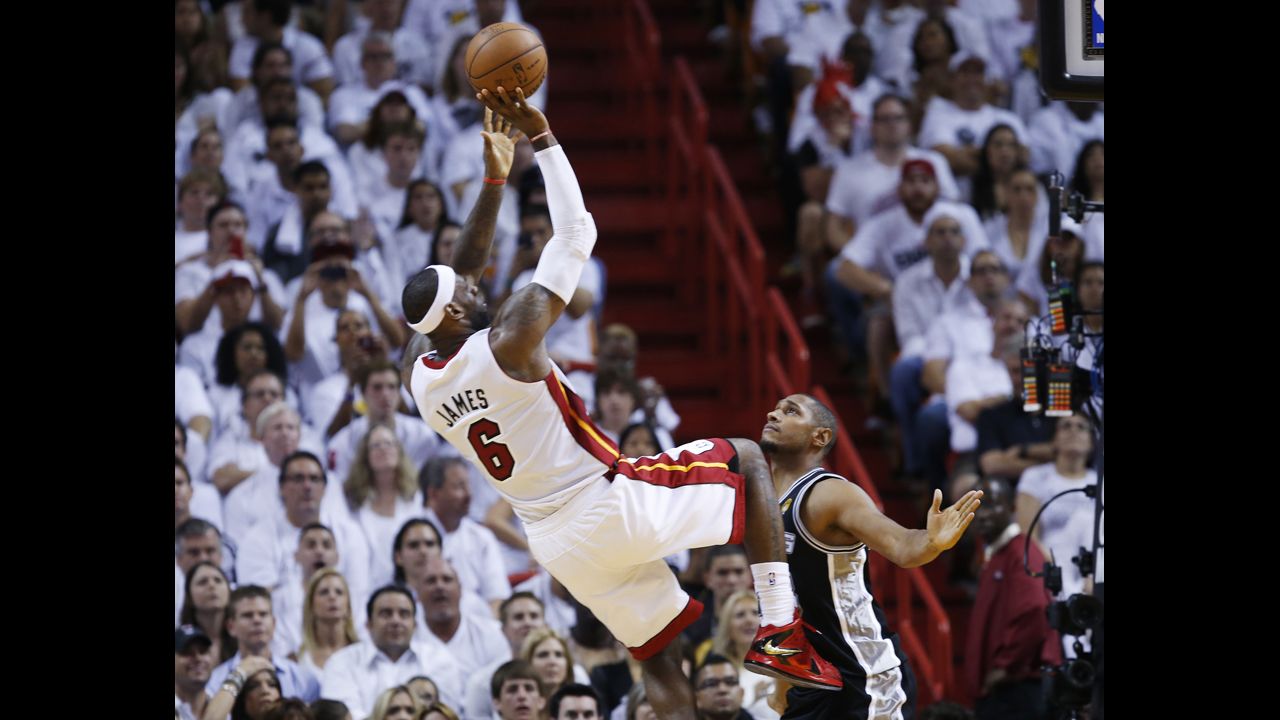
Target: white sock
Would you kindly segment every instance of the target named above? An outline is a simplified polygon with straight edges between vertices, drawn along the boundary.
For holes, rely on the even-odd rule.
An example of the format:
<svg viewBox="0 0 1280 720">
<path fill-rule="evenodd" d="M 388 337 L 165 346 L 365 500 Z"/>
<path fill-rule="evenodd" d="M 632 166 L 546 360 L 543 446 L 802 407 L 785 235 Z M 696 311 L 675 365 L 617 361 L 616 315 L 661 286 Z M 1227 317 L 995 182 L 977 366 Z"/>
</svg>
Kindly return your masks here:
<svg viewBox="0 0 1280 720">
<path fill-rule="evenodd" d="M 761 606 L 761 626 L 770 625 L 779 627 L 790 623 L 794 618 L 795 601 L 788 564 L 784 562 L 767 562 L 750 565 L 755 585 L 755 590 Z"/>
</svg>

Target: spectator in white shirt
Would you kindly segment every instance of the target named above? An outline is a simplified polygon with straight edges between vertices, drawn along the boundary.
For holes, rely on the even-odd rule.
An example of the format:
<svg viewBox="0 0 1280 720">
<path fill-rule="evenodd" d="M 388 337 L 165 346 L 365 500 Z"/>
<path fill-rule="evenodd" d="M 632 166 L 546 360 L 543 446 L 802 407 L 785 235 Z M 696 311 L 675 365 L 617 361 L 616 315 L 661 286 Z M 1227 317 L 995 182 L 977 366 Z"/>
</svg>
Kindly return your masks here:
<svg viewBox="0 0 1280 720">
<path fill-rule="evenodd" d="M 361 379 L 365 377 L 371 362 L 386 358 L 385 340 L 371 331 L 370 322 L 366 315 L 358 310 L 347 309 L 337 315 L 335 336 L 339 351 L 340 369 L 312 387 L 310 393 L 302 398 L 304 419 L 322 432 L 326 441 L 351 422 L 358 406 L 364 412 L 367 405 L 361 394 Z"/>
<path fill-rule="evenodd" d="M 232 90 L 238 90 L 246 85 L 250 72 L 250 63 L 259 42 L 277 42 L 290 49 L 295 56 L 294 75 L 296 82 L 307 85 L 326 101 L 334 88 L 333 67 L 322 43 L 314 37 L 289 25 L 292 0 L 244 0 L 242 16 L 246 36 L 236 40 L 231 50 L 229 65 Z"/>
<path fill-rule="evenodd" d="M 339 370 L 338 348 L 333 335 L 338 313 L 349 308 L 363 310 L 372 323 L 376 322 L 391 347 L 401 347 L 404 341 L 402 325 L 388 313 L 378 295 L 369 286 L 363 273 L 352 265 L 356 252 L 347 223 L 332 213 L 322 212 L 313 220 L 310 235 L 312 261 L 305 273 L 293 282 L 300 288 L 285 320 L 285 353 L 290 362 L 299 364 L 297 378 L 305 396 L 311 386 Z"/>
<path fill-rule="evenodd" d="M 905 271 L 894 284 L 892 296 L 894 326 L 901 350 L 891 369 L 891 402 L 900 424 L 904 455 L 904 473 L 909 477 L 918 477 L 928 464 L 924 458 L 936 449 L 928 446 L 929 433 L 917 427 L 917 417 L 921 410 L 920 376 L 924 361 L 925 336 L 930 324 L 941 315 L 973 300 L 967 287 L 969 264 L 963 253 L 965 238 L 960 222 L 948 205 L 935 205 L 923 220 L 926 230 L 924 243 L 930 257 Z M 936 478 L 940 484 L 946 478 Z M 945 444 L 940 449 L 945 455 Z"/>
<path fill-rule="evenodd" d="M 1031 153 L 1031 166 L 1037 173 L 1070 172 L 1081 149 L 1087 141 L 1104 138 L 1104 116 L 1099 103 L 1054 101 L 1048 106 L 1037 111 L 1032 117 L 1028 125 Z"/>
<path fill-rule="evenodd" d="M 278 482 L 279 502 L 275 514 L 256 524 L 237 555 L 237 577 L 241 581 L 277 588 L 302 572 L 297 567 L 296 550 L 300 533 L 309 525 L 319 522 L 331 529 L 335 539 L 339 558 L 339 567 L 348 581 L 353 597 L 358 601 L 367 592 L 369 556 L 362 534 L 345 513 L 326 512 L 321 506 L 327 489 L 327 478 L 318 458 L 308 451 L 297 451 L 282 461 Z"/>
<path fill-rule="evenodd" d="M 210 562 L 221 567 L 223 563 L 223 539 L 220 531 L 206 520 L 196 517 L 187 520 L 175 529 L 175 563 L 180 573 L 185 577 L 198 562 Z M 182 598 L 178 598 L 180 606 Z"/>
<path fill-rule="evenodd" d="M 208 212 L 208 247 L 205 253 L 178 266 L 175 272 L 175 311 L 178 328 L 183 335 L 193 335 L 203 330 L 220 337 L 222 324 L 220 309 L 215 306 L 218 287 L 214 281 L 242 266 L 236 265 L 223 266 L 227 261 L 244 259 L 252 268 L 254 294 L 247 318 L 261 321 L 274 328 L 280 327 L 283 317 L 283 288 L 273 273 L 264 269 L 251 248 L 245 246 L 244 238 L 249 224 L 244 209 L 231 201 L 222 201 Z M 222 270 L 217 276 L 214 272 L 218 267 Z"/>
<path fill-rule="evenodd" d="M 1013 172 L 1026 164 L 1028 149 L 1020 144 L 1016 133 L 1012 127 L 1005 123 L 996 123 L 987 131 L 978 156 L 978 166 L 973 176 L 970 198 L 970 203 L 984 222 L 1007 208 L 1006 186 Z"/>
<path fill-rule="evenodd" d="M 308 591 L 315 589 L 314 579 L 321 571 L 328 571 L 338 575 L 329 585 L 334 585 L 340 580 L 340 588 L 325 587 L 324 600 L 341 600 L 349 594 L 345 580 L 336 569 L 340 559 L 333 531 L 323 524 L 317 522 L 306 525 L 298 535 L 297 548 L 293 555 L 294 563 L 284 581 L 273 593 L 273 607 L 277 619 L 276 646 L 283 649 L 301 665 L 311 670 L 319 677 L 328 655 L 346 645 L 337 644 L 322 652 L 317 663 L 314 658 L 305 659 L 300 649 L 305 640 L 306 608 L 309 601 Z M 335 642 L 340 639 L 336 634 L 327 639 Z M 335 597 L 339 590 L 342 597 Z"/>
<path fill-rule="evenodd" d="M 439 187 L 426 179 L 420 178 L 411 182 L 407 190 L 405 208 L 399 223 L 391 238 L 384 240 L 384 248 L 391 248 L 386 257 L 387 262 L 394 270 L 394 277 L 405 283 L 422 268 L 432 264 L 442 263 L 447 264 L 451 261 L 453 246 L 439 247 L 436 240 L 448 219 L 444 211 L 445 207 L 444 197 Z"/>
<path fill-rule="evenodd" d="M 991 353 L 985 356 L 959 356 L 948 368 L 945 381 L 950 430 L 951 449 L 960 455 L 953 473 L 957 475 L 970 472 L 977 461 L 971 457 L 977 442 L 977 434 L 973 424 L 983 410 L 1005 402 L 1013 395 L 1012 377 L 1018 376 L 1013 370 L 1021 364 L 1021 353 L 1026 339 L 1021 332 L 995 339 Z"/>
<path fill-rule="evenodd" d="M 461 602 L 462 591 L 457 574 L 452 565 L 444 557 L 436 556 L 429 559 L 421 582 L 415 589 L 423 610 L 424 623 L 417 628 L 415 638 L 426 641 L 431 636 L 447 647 L 463 678 L 494 660 L 509 656 L 510 648 L 501 631 L 499 623 L 491 616 L 476 616 L 462 612 Z"/>
<path fill-rule="evenodd" d="M 211 641 L 200 627 L 188 625 L 175 629 L 175 707 L 179 720 L 201 720 L 204 711 L 209 699 L 205 689 L 213 667 Z"/>
<path fill-rule="evenodd" d="M 239 90 L 224 109 L 219 119 L 219 129 L 229 136 L 235 135 L 242 125 L 248 124 L 259 129 L 265 128 L 265 122 L 273 113 L 265 111 L 262 100 L 273 81 L 287 81 L 290 87 L 297 87 L 298 114 L 306 124 L 323 125 L 325 117 L 325 105 L 320 96 L 305 86 L 296 85 L 293 79 L 293 52 L 279 43 L 261 43 L 256 49 L 253 56 L 251 84 Z"/>
<path fill-rule="evenodd" d="M 919 133 L 919 144 L 937 151 L 946 157 L 954 174 L 959 178 L 962 196 L 966 201 L 970 195 L 969 179 L 977 169 L 981 142 L 991 127 L 998 123 L 1004 123 L 1012 127 L 1022 145 L 1029 145 L 1028 134 L 1021 120 L 1011 112 L 991 105 L 987 101 L 987 62 L 984 57 L 962 50 L 951 57 L 949 64 L 952 71 L 952 101 L 936 96 L 926 109 Z"/>
<path fill-rule="evenodd" d="M 458 456 L 442 456 L 429 460 L 418 475 L 426 503 L 423 515 L 443 532 L 443 557 L 453 564 L 464 590 L 469 590 L 488 602 L 492 609 L 488 616 L 494 617 L 501 602 L 509 596 L 511 591 L 498 541 L 491 531 L 468 516 L 471 499 L 469 466 Z"/>
<path fill-rule="evenodd" d="M 959 192 L 948 165 L 939 153 L 914 147 L 910 142 L 911 132 L 906 103 L 900 96 L 885 94 L 876 99 L 870 110 L 870 151 L 856 155 L 853 159 L 837 165 L 826 199 L 827 220 L 826 241 L 831 252 L 839 252 L 854 236 L 859 227 L 873 216 L 900 203 L 898 188 L 901 178 L 901 167 L 907 160 L 926 159 L 935 170 L 941 199 L 956 200 Z"/>
<path fill-rule="evenodd" d="M 322 677 L 323 670 L 329 658 L 339 651 L 360 641 L 353 613 L 355 608 L 365 611 L 364 607 L 353 603 L 347 583 L 341 573 L 332 567 L 325 567 L 316 571 L 307 585 L 302 611 L 301 640 L 296 651 L 297 662 Z"/>
<path fill-rule="evenodd" d="M 346 501 L 364 534 L 371 551 L 370 577 L 372 585 L 379 586 L 391 582 L 394 576 L 393 551 L 394 537 L 405 521 L 416 515 L 421 505 L 414 465 L 402 447 L 393 428 L 382 422 L 369 424 L 369 429 L 359 441 L 358 448 L 343 486 Z"/>
<path fill-rule="evenodd" d="M 425 120 L 429 111 L 429 100 L 420 88 L 410 82 L 396 79 L 398 54 L 392 34 L 385 32 L 373 31 L 365 35 L 358 45 L 360 73 L 352 79 L 344 82 L 332 96 L 329 107 L 328 127 L 338 141 L 346 147 L 365 135 L 371 112 L 381 98 L 393 91 L 401 93 L 410 104 Z"/>
<path fill-rule="evenodd" d="M 1077 157 L 1070 185 L 1072 190 L 1079 193 L 1086 202 L 1104 203 L 1104 142 L 1099 139 L 1085 143 Z M 1086 248 L 1086 259 L 1104 261 L 1104 212 L 1086 212 L 1081 222 Z"/>
<path fill-rule="evenodd" d="M 229 425 L 221 431 L 211 450 L 209 460 L 210 480 L 224 498 L 240 485 L 251 478 L 266 461 L 257 427 L 259 417 L 266 408 L 284 399 L 284 387 L 281 378 L 266 368 L 250 373 L 242 391 L 240 421 L 233 426 Z"/>
<path fill-rule="evenodd" d="M 175 264 L 206 251 L 208 233 L 207 229 L 208 211 L 226 196 L 226 188 L 219 174 L 199 167 L 184 175 L 179 183 L 178 200 L 179 213 L 178 226 L 175 231 Z"/>
<path fill-rule="evenodd" d="M 180 456 L 175 456 L 175 529 L 193 517 L 205 518 L 216 527 L 222 525 L 222 516 L 220 499 L 215 489 L 207 483 L 193 483 L 190 472 Z"/>
<path fill-rule="evenodd" d="M 401 18 L 404 0 L 363 0 L 361 9 L 370 21 L 367 28 L 358 27 L 338 40 L 333 46 L 333 59 L 337 81 L 341 85 L 360 83 L 362 68 L 366 70 L 362 53 L 362 41 L 371 34 L 381 33 L 386 35 L 394 52 L 392 76 L 404 82 L 428 86 L 432 85 L 432 66 L 431 49 L 424 37 L 408 27 L 400 27 Z"/>
<path fill-rule="evenodd" d="M 205 466 L 207 458 L 207 450 L 214 427 L 215 412 L 198 374 L 194 370 L 175 364 L 175 422 L 177 426 L 175 441 L 180 448 L 176 447 L 194 473 L 193 480 L 205 480 Z M 188 458 L 188 428 L 192 434 Z"/>
<path fill-rule="evenodd" d="M 1034 317 L 1043 317 L 1049 313 L 1049 293 L 1053 289 L 1055 280 L 1060 284 L 1066 282 L 1073 287 L 1078 287 L 1079 274 L 1086 256 L 1083 228 L 1070 217 L 1063 215 L 1060 222 L 1059 237 L 1050 236 L 1040 247 L 1039 257 L 1025 263 L 1014 285 Z"/>
<path fill-rule="evenodd" d="M 264 522 L 270 522 L 279 509 L 279 463 L 299 449 L 301 438 L 301 426 L 299 414 L 283 401 L 276 401 L 263 410 L 255 423 L 255 437 L 260 439 L 261 453 L 253 475 L 226 494 L 223 504 L 227 527 L 227 535 L 239 544 L 245 542 L 253 528 Z"/>
<path fill-rule="evenodd" d="M 328 445 L 329 469 L 345 481 L 355 460 L 359 457 L 361 442 L 373 425 L 383 424 L 392 430 L 411 468 L 418 468 L 442 449 L 443 442 L 427 425 L 416 418 L 398 412 L 400 401 L 400 377 L 398 368 L 386 358 L 372 359 L 357 380 L 363 401 L 363 416 L 356 418 L 334 435 Z M 353 512 L 358 511 L 358 506 L 351 506 Z M 420 496 L 416 505 L 421 506 Z"/>
<path fill-rule="evenodd" d="M 1011 172 L 1006 182 L 998 186 L 1003 192 L 1003 211 L 992 216 L 984 225 L 992 248 L 1008 268 L 1011 277 L 1017 277 L 1025 266 L 1039 257 L 1048 233 L 1048 197 L 1034 173 L 1025 165 L 1016 168 Z"/>
<path fill-rule="evenodd" d="M 508 642 L 511 651 L 510 655 L 496 659 L 471 675 L 467 681 L 465 713 L 466 717 L 489 718 L 493 716 L 492 698 L 489 691 L 489 684 L 493 674 L 502 663 L 518 656 L 523 643 L 531 631 L 546 627 L 542 602 L 530 592 L 515 592 L 500 605 L 499 612 L 502 632 Z"/>
<path fill-rule="evenodd" d="M 214 307 L 217 311 L 217 324 L 208 323 L 198 332 L 185 338 L 179 352 L 179 363 L 197 372 L 207 388 L 216 385 L 216 367 L 217 351 L 222 339 L 232 331 L 248 321 L 256 299 L 259 295 L 259 276 L 255 268 L 248 260 L 229 259 L 214 268 L 210 277 L 210 284 L 214 292 Z M 219 409 L 226 410 L 227 398 L 219 397 Z"/>
<path fill-rule="evenodd" d="M 386 174 L 377 178 L 369 185 L 357 188 L 361 206 L 371 217 L 381 238 L 391 238 L 403 215 L 408 188 L 419 162 L 425 140 L 424 132 L 415 123 L 404 123 L 390 127 L 387 131 L 382 153 L 387 166 Z"/>
<path fill-rule="evenodd" d="M 369 639 L 343 648 L 330 657 L 324 668 L 321 693 L 324 697 L 344 702 L 354 717 L 367 718 L 380 692 L 420 675 L 431 677 L 439 690 L 441 700 L 454 707 L 460 707 L 461 691 L 461 676 L 451 655 L 434 636 L 424 643 L 415 639 L 414 601 L 410 592 L 402 587 L 390 585 L 379 589 L 371 595 L 367 605 Z"/>
<path fill-rule="evenodd" d="M 238 202 L 244 202 L 244 186 L 232 183 L 229 174 L 224 170 L 225 152 L 223 134 L 215 127 L 201 128 L 189 144 L 178 146 L 176 151 L 178 175 L 195 170 L 207 171 L 219 177 L 226 190 L 225 198 Z"/>
<path fill-rule="evenodd" d="M 529 663 L 538 675 L 545 695 L 550 695 L 566 685 L 579 681 L 587 681 L 586 671 L 575 664 L 568 642 L 554 630 L 547 626 L 530 631 L 521 646 L 519 657 Z"/>
<path fill-rule="evenodd" d="M 278 221 L 271 225 L 265 236 L 262 253 L 264 264 L 276 273 L 283 283 L 289 283 L 304 272 L 308 263 L 306 234 L 318 214 L 330 209 L 332 202 L 332 179 L 328 168 L 320 160 L 310 160 L 297 164 L 291 172 L 292 184 L 287 192 L 293 197 L 279 208 L 282 213 Z"/>
<path fill-rule="evenodd" d="M 920 128 L 925 110 L 932 99 L 950 92 L 950 60 L 958 52 L 959 47 L 954 29 L 946 19 L 935 17 L 927 17 L 918 23 L 910 43 L 911 68 L 903 67 L 904 74 L 894 79 L 904 96 L 911 99 L 911 127 L 916 130 Z M 897 48 L 890 48 L 888 52 L 893 53 Z"/>
</svg>

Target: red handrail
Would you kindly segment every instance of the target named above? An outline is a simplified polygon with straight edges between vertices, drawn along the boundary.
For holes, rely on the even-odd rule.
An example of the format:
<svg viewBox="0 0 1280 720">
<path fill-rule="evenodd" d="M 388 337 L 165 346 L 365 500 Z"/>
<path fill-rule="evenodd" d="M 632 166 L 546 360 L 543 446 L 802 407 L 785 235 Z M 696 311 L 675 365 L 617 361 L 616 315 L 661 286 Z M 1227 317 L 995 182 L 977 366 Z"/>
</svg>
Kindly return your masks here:
<svg viewBox="0 0 1280 720">
<path fill-rule="evenodd" d="M 708 210 L 715 213 L 724 220 L 733 257 L 741 258 L 746 266 L 750 287 L 753 292 L 753 298 L 763 298 L 765 289 L 764 280 L 765 253 L 721 155 L 716 147 L 708 145 L 706 152 L 707 169 L 706 176 L 706 195 L 704 201 Z"/>
<path fill-rule="evenodd" d="M 661 36 L 656 22 L 646 0 L 627 0 L 623 3 L 622 16 L 623 39 L 621 45 L 624 51 L 628 82 L 620 83 L 618 89 L 623 96 L 625 112 L 630 116 L 641 114 L 644 119 L 644 130 L 641 138 L 649 177 L 658 177 L 660 159 L 658 145 L 660 129 L 657 105 L 657 83 L 662 77 L 661 50 Z"/>
<path fill-rule="evenodd" d="M 766 298 L 764 349 L 764 358 L 766 370 L 773 382 L 762 384 L 762 395 L 757 404 L 766 408 L 771 407 L 779 398 L 810 387 L 810 353 L 802 334 L 779 289 L 770 286 Z M 779 352 L 779 329 L 787 344 L 785 356 Z"/>
<path fill-rule="evenodd" d="M 677 257 L 680 246 L 679 232 L 683 229 L 686 242 L 692 242 L 698 231 L 702 215 L 701 194 L 705 187 L 701 175 L 708 128 L 708 111 L 689 66 L 683 57 L 677 57 L 672 65 L 668 114 L 668 126 L 669 132 L 667 176 L 667 223 L 664 238 L 664 251 L 668 258 Z M 685 296 L 685 301 L 691 301 L 691 296 Z"/>
</svg>

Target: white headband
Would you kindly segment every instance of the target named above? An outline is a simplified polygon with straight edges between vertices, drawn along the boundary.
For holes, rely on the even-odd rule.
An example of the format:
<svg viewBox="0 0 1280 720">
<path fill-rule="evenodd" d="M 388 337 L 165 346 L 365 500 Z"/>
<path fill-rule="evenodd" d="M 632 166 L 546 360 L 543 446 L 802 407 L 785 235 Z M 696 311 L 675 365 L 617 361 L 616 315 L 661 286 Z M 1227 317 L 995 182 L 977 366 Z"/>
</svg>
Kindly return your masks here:
<svg viewBox="0 0 1280 720">
<path fill-rule="evenodd" d="M 415 323 L 411 323 L 410 327 L 425 336 L 438 327 L 444 316 L 444 307 L 452 300 L 456 283 L 456 273 L 450 266 L 437 264 L 429 266 L 425 269 L 434 269 L 438 277 L 438 285 L 436 295 L 432 303 L 422 319 Z"/>
</svg>

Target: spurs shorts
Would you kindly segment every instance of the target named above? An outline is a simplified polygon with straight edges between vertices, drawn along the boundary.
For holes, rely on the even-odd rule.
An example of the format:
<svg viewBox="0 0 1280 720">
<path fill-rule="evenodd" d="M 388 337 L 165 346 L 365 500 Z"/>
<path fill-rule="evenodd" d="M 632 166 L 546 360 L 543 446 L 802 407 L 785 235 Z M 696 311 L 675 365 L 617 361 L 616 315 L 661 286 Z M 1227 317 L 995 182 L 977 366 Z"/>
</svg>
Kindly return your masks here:
<svg viewBox="0 0 1280 720">
<path fill-rule="evenodd" d="M 613 475 L 595 480 L 554 514 L 526 527 L 532 556 L 641 660 L 652 657 L 702 614 L 702 604 L 685 594 L 663 557 L 685 549 L 742 542 L 745 525 L 745 477 L 738 472 L 737 452 L 727 439 L 698 440 L 653 456 L 619 460 Z"/>
</svg>

